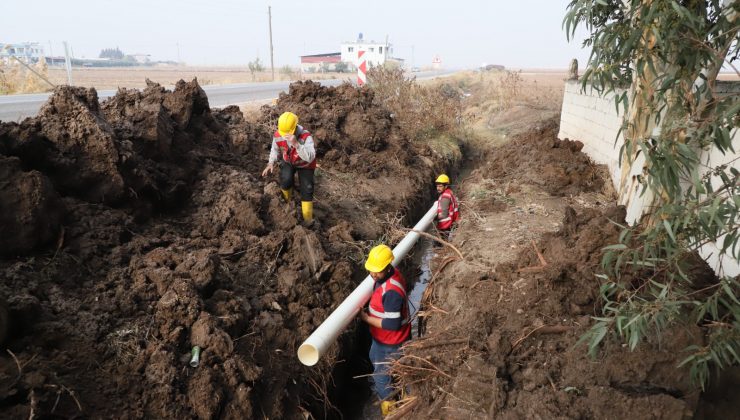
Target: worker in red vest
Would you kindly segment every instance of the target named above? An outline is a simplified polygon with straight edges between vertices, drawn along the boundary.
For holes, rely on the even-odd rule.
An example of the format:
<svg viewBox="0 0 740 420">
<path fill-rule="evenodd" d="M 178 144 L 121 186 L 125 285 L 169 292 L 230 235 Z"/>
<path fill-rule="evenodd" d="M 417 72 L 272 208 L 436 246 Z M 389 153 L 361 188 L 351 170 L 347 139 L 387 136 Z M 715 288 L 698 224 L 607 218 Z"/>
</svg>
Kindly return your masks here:
<svg viewBox="0 0 740 420">
<path fill-rule="evenodd" d="M 300 185 L 302 216 L 305 222 L 310 225 L 313 220 L 314 171 L 316 167 L 316 155 L 313 137 L 310 132 L 298 124 L 298 117 L 293 112 L 285 112 L 278 118 L 278 127 L 274 134 L 267 166 L 262 173 L 263 177 L 273 172 L 273 168 L 276 161 L 280 160 L 280 184 L 283 196 L 287 202 L 290 202 L 295 174 L 298 173 Z"/>
<path fill-rule="evenodd" d="M 388 398 L 392 392 L 391 379 L 389 372 L 389 363 L 399 357 L 401 345 L 410 338 L 411 326 L 409 318 L 408 301 L 404 277 L 392 264 L 394 257 L 392 250 L 387 246 L 382 244 L 372 248 L 364 265 L 374 280 L 373 292 L 367 310 L 360 312 L 361 319 L 369 325 L 372 341 L 369 356 L 374 368 L 373 378 L 375 391 L 381 400 Z M 391 402 L 385 401 L 381 408 L 384 414 L 388 411 Z"/>
<path fill-rule="evenodd" d="M 440 174 L 435 181 L 437 191 L 439 195 L 437 202 L 437 208 L 436 225 L 437 229 L 443 237 L 448 240 L 450 239 L 451 231 L 454 224 L 459 218 L 459 210 L 457 200 L 449 187 L 450 179 L 446 174 Z"/>
</svg>

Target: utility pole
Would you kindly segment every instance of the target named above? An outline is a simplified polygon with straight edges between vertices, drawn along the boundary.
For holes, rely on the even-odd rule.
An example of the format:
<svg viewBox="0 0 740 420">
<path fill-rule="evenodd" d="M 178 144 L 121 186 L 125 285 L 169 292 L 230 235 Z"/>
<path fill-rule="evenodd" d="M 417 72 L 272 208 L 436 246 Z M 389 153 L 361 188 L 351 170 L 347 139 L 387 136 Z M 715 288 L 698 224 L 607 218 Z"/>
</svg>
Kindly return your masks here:
<svg viewBox="0 0 740 420">
<path fill-rule="evenodd" d="M 67 73 L 68 85 L 72 86 L 72 71 L 71 60 L 70 58 L 68 45 L 66 41 L 63 42 L 63 43 L 65 51 L 65 65 Z"/>
<path fill-rule="evenodd" d="M 49 55 L 51 64 L 53 67 L 54 62 L 53 57 L 53 53 L 52 44 L 50 40 L 48 41 L 50 49 Z"/>
<path fill-rule="evenodd" d="M 275 79 L 274 65 L 273 48 L 272 32 L 271 17 L 271 6 L 268 6 L 268 24 L 269 28 L 270 54 L 271 69 L 272 77 L 272 81 L 276 80 Z"/>
</svg>

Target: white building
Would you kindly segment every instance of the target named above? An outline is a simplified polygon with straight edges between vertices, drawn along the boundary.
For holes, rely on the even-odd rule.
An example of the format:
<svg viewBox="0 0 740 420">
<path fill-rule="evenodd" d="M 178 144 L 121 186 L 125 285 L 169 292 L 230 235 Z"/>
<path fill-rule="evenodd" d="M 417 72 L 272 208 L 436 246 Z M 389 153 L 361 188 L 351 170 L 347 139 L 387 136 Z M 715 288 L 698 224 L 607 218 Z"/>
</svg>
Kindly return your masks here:
<svg viewBox="0 0 740 420">
<path fill-rule="evenodd" d="M 44 49 L 38 42 L 25 42 L 23 43 L 0 43 L 0 59 L 4 62 L 9 62 L 11 56 L 19 59 L 27 63 L 37 63 L 41 57 L 44 56 Z"/>
<path fill-rule="evenodd" d="M 362 50 L 366 51 L 363 57 L 367 61 L 368 69 L 375 66 L 382 65 L 387 61 L 392 60 L 393 49 L 391 44 L 386 40 L 385 42 L 365 41 L 361 32 L 355 42 L 345 42 L 341 43 L 341 61 L 345 62 L 354 67 L 358 66 L 358 51 Z"/>
</svg>

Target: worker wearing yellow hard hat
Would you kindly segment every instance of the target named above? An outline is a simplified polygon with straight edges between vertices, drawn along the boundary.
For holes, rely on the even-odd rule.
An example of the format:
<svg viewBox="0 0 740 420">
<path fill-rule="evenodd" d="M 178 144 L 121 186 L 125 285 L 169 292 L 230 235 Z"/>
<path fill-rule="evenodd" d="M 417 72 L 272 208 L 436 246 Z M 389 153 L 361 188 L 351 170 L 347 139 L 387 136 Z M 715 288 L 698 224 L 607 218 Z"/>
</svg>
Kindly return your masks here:
<svg viewBox="0 0 740 420">
<path fill-rule="evenodd" d="M 459 219 L 460 214 L 457 200 L 449 187 L 450 179 L 447 174 L 441 174 L 435 179 L 436 189 L 439 194 L 437 202 L 436 228 L 445 239 L 449 240 L 454 223 Z"/>
<path fill-rule="evenodd" d="M 375 392 L 381 400 L 385 400 L 391 395 L 393 390 L 391 386 L 392 379 L 389 373 L 389 363 L 399 357 L 401 345 L 410 338 L 411 327 L 410 323 L 407 293 L 405 280 L 400 271 L 393 267 L 394 254 L 387 245 L 382 244 L 372 248 L 365 263 L 365 267 L 374 281 L 373 292 L 367 309 L 360 312 L 361 319 L 369 325 L 372 341 L 369 356 L 374 368 L 373 378 Z M 383 401 L 381 406 L 384 416 L 392 404 L 388 401 Z"/>
<path fill-rule="evenodd" d="M 295 174 L 298 174 L 300 186 L 302 215 L 305 222 L 309 224 L 313 223 L 313 207 L 314 173 L 316 166 L 316 154 L 313 137 L 310 132 L 298 124 L 298 116 L 291 112 L 285 112 L 279 116 L 277 130 L 273 133 L 272 145 L 267 164 L 262 173 L 263 177 L 273 172 L 274 165 L 279 159 L 280 163 L 280 184 L 283 196 L 287 202 L 290 202 L 293 188 Z"/>
</svg>

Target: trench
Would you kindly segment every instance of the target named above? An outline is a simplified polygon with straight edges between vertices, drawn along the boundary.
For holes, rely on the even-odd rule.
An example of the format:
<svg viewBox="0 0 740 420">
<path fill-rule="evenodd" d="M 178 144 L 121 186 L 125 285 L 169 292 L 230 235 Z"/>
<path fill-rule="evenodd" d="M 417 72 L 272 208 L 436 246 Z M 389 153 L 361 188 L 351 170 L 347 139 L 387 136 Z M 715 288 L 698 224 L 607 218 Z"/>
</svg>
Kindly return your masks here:
<svg viewBox="0 0 740 420">
<path fill-rule="evenodd" d="M 354 326 L 350 326 L 348 333 L 340 335 L 337 343 L 340 347 L 340 355 L 332 371 L 333 383 L 328 394 L 334 408 L 328 410 L 319 402 L 314 404 L 312 411 L 316 418 L 368 419 L 380 419 L 380 410 L 371 383 L 372 365 L 368 357 L 371 340 L 368 326 L 358 321 Z M 421 308 L 421 300 L 431 278 L 430 264 L 435 252 L 434 242 L 422 236 L 403 262 L 398 267 L 406 278 L 409 289 L 409 313 L 412 320 L 412 340 L 419 337 L 419 329 L 417 313 Z M 433 201 L 434 193 L 431 188 L 418 194 L 424 198 L 417 201 L 407 214 L 405 225 L 413 225 L 422 217 Z M 358 284 L 368 274 L 360 269 L 353 277 L 354 282 Z"/>
<path fill-rule="evenodd" d="M 353 374 L 347 377 L 349 384 L 340 410 L 343 419 L 380 419 L 380 409 L 372 389 L 372 384 L 368 377 L 355 378 L 355 376 L 367 375 L 372 373 L 372 367 L 367 356 L 370 345 L 370 335 L 367 327 L 361 326 L 355 333 L 357 348 L 353 353 L 353 360 L 348 360 L 350 366 L 354 366 Z M 426 238 L 421 238 L 400 268 L 405 275 L 411 289 L 409 293 L 409 313 L 412 320 L 411 339 L 417 339 L 422 335 L 423 325 L 417 315 L 421 309 L 421 300 L 432 276 L 430 266 L 436 249 L 432 241 Z"/>
<path fill-rule="evenodd" d="M 332 382 L 327 390 L 330 406 L 319 400 L 307 402 L 311 413 L 315 418 L 362 419 L 381 419 L 379 406 L 371 383 L 372 365 L 368 356 L 371 343 L 369 328 L 363 323 L 357 321 L 354 325 L 350 325 L 347 332 L 339 336 L 336 343 L 340 350 L 337 361 L 332 370 Z M 423 322 L 420 328 L 417 313 L 421 308 L 421 300 L 432 276 L 430 265 L 437 249 L 433 241 L 422 235 L 402 263 L 398 267 L 406 278 L 410 302 L 409 311 L 412 322 L 412 339 L 418 338 L 423 330 Z M 415 198 L 408 200 L 408 210 L 403 221 L 404 226 L 414 226 L 423 216 L 438 196 L 432 183 L 425 188 L 421 188 Z M 462 175 L 468 173 L 473 169 L 472 162 L 466 155 L 465 143 L 458 143 L 461 154 L 460 159 L 451 159 L 441 165 L 448 166 L 446 170 L 435 168 L 433 173 L 444 172 L 455 178 L 462 179 Z M 357 270 L 352 279 L 354 284 L 359 284 L 368 274 L 363 270 Z"/>
</svg>

